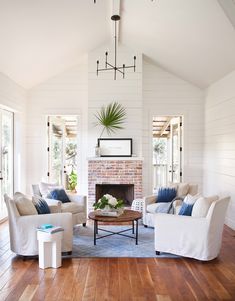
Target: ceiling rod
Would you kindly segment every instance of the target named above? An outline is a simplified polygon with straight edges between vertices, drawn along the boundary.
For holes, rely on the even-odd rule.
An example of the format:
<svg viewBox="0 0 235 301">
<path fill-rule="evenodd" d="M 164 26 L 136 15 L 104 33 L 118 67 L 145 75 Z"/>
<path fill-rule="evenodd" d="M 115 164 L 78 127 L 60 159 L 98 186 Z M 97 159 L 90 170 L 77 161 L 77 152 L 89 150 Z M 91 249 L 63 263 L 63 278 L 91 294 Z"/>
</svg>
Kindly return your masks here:
<svg viewBox="0 0 235 301">
<path fill-rule="evenodd" d="M 120 16 L 118 15 L 114 15 L 110 18 L 115 22 L 115 33 L 114 39 L 115 43 L 115 50 L 114 57 L 115 55 L 114 65 L 110 64 L 108 61 L 108 53 L 106 50 L 105 55 L 105 68 L 99 68 L 99 60 L 97 60 L 97 76 L 100 71 L 107 71 L 114 70 L 114 80 L 116 80 L 117 75 L 116 77 L 117 72 L 121 73 L 123 77 L 124 80 L 125 76 L 125 70 L 128 69 L 133 68 L 134 72 L 136 71 L 136 56 L 133 57 L 134 61 L 134 64 L 132 65 L 126 66 L 124 63 L 122 66 L 118 67 L 117 64 L 117 32 L 116 34 L 117 29 L 117 25 L 116 22 L 120 20 Z"/>
</svg>

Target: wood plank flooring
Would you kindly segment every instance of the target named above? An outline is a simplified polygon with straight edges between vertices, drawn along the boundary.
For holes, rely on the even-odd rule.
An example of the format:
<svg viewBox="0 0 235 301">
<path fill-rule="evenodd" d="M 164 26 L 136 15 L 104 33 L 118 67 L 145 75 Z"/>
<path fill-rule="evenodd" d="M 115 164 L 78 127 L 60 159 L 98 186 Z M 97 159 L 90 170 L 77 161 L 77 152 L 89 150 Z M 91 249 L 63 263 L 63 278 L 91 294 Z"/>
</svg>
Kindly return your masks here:
<svg viewBox="0 0 235 301">
<path fill-rule="evenodd" d="M 55 300 L 110 301 L 163 301 L 224 300 L 235 300 L 235 232 L 225 226 L 221 253 L 217 259 L 207 263 L 185 258 L 180 259 L 160 258 L 84 258 L 63 260 L 63 267 L 56 269 L 39 270 L 37 259 L 31 259 L 24 261 L 9 250 L 8 224 L 6 222 L 0 225 L 0 300 L 17 301 L 44 300 L 51 301 Z"/>
</svg>

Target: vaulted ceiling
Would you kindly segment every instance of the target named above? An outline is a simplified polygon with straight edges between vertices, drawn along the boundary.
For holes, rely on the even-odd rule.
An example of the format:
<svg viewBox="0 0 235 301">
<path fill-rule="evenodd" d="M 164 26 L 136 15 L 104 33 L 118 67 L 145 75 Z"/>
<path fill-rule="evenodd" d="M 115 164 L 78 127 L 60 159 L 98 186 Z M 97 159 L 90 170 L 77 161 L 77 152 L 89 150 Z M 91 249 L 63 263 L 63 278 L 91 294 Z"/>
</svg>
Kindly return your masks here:
<svg viewBox="0 0 235 301">
<path fill-rule="evenodd" d="M 120 11 L 121 18 L 119 39 L 122 43 L 138 52 L 141 52 L 155 63 L 184 79 L 200 87 L 204 88 L 225 75 L 235 69 L 235 30 L 233 26 L 235 19 L 235 0 L 121 0 Z M 91 0 L 0 0 L 0 71 L 7 75 L 25 88 L 29 88 L 66 69 L 78 63 L 90 51 L 112 39 L 111 20 L 113 5 L 120 0 L 96 0 L 96 4 Z"/>
</svg>

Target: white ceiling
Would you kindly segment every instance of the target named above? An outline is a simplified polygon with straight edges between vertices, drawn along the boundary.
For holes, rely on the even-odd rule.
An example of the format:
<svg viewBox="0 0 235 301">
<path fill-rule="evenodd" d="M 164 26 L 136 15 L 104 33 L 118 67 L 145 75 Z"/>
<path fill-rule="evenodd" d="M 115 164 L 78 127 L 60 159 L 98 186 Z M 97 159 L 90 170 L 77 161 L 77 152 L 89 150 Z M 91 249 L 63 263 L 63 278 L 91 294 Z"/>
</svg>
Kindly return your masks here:
<svg viewBox="0 0 235 301">
<path fill-rule="evenodd" d="M 121 42 L 135 50 L 144 54 L 157 64 L 186 80 L 191 82 L 200 87 L 205 87 L 235 69 L 235 31 L 230 20 L 223 10 L 221 5 L 215 0 L 121 0 L 121 11 L 120 38 Z M 85 54 L 111 39 L 111 0 L 97 0 L 95 4 L 90 0 L 0 0 L 0 70 L 25 88 L 29 88 L 66 69 L 78 63 Z M 235 7 L 234 0 L 218 0 L 232 2 Z"/>
</svg>

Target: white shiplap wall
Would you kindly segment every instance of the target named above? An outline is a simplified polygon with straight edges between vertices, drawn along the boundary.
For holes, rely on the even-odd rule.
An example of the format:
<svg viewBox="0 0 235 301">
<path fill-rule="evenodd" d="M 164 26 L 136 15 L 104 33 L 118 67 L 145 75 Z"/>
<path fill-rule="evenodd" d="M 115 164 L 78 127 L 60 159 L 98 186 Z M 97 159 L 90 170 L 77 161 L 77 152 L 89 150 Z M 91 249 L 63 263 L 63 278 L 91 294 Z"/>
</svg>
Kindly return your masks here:
<svg viewBox="0 0 235 301">
<path fill-rule="evenodd" d="M 6 76 L 0 72 L 0 106 L 14 112 L 14 147 L 15 151 L 14 160 L 14 191 L 25 191 L 25 166 L 26 162 L 25 157 L 25 122 L 26 100 L 26 91 Z"/>
<path fill-rule="evenodd" d="M 130 70 L 124 79 L 113 80 L 113 73 L 100 73 L 97 78 L 96 71 L 96 60 L 99 59 L 102 66 L 104 53 L 108 49 L 109 45 L 104 46 L 89 53 L 87 64 L 80 65 L 62 74 L 55 77 L 36 87 L 29 92 L 29 96 L 27 112 L 27 156 L 31 162 L 27 169 L 27 183 L 28 191 L 32 190 L 30 185 L 39 181 L 46 176 L 47 169 L 46 138 L 46 115 L 51 114 L 81 114 L 82 122 L 82 155 L 81 170 L 82 192 L 87 194 L 87 157 L 94 157 L 94 148 L 101 131 L 98 127 L 94 127 L 95 120 L 94 115 L 102 106 L 116 100 L 125 106 L 127 111 L 127 119 L 123 129 L 111 137 L 133 137 L 133 153 L 139 157 L 144 157 L 144 168 L 143 172 L 144 188 L 144 194 L 151 193 L 152 185 L 152 145 L 151 136 L 152 130 L 151 125 L 152 117 L 158 115 L 184 115 L 184 139 L 185 154 L 184 163 L 184 180 L 197 183 L 202 187 L 202 166 L 204 118 L 203 94 L 201 90 L 156 66 L 146 61 L 142 62 L 142 54 L 137 54 L 123 46 L 120 46 L 118 53 L 120 63 L 132 64 L 132 55 L 137 55 L 137 69 L 135 73 Z"/>
<path fill-rule="evenodd" d="M 204 190 L 206 194 L 212 194 L 227 195 L 231 196 L 231 199 L 226 218 L 226 223 L 235 230 L 235 133 L 235 71 L 213 84 L 207 89 L 205 113 L 205 144 L 204 167 Z"/>
<path fill-rule="evenodd" d="M 183 116 L 184 137 L 183 142 L 184 149 L 183 172 L 183 180 L 187 182 L 198 183 L 200 191 L 202 188 L 202 176 L 203 154 L 204 118 L 204 95 L 202 90 L 162 69 L 144 59 L 143 68 L 143 146 L 144 168 L 144 190 L 145 194 L 151 194 L 152 190 L 152 139 L 151 135 L 152 123 L 152 117 L 156 116 L 179 115 Z"/>
<path fill-rule="evenodd" d="M 27 115 L 27 134 L 26 138 L 27 152 L 27 192 L 31 193 L 31 185 L 37 183 L 42 180 L 47 180 L 47 173 L 48 169 L 47 164 L 47 121 L 47 115 L 79 115 L 79 175 L 79 192 L 86 193 L 87 189 L 87 172 L 86 161 L 87 117 L 87 93 L 88 89 L 87 72 L 87 58 L 84 62 L 66 71 L 59 75 L 52 78 L 32 89 L 28 92 Z"/>
<path fill-rule="evenodd" d="M 113 72 L 100 72 L 97 78 L 96 73 L 96 62 L 98 58 L 100 61 L 100 68 L 104 67 L 104 52 L 112 49 L 111 54 L 108 59 L 112 64 L 114 60 L 112 56 L 113 50 L 113 45 L 108 44 L 89 53 L 88 84 L 88 127 L 89 131 L 88 144 L 88 156 L 90 157 L 94 156 L 94 148 L 101 132 L 100 128 L 94 126 L 95 120 L 94 114 L 99 110 L 101 106 L 106 105 L 111 102 L 116 101 L 124 106 L 127 112 L 127 118 L 123 129 L 112 135 L 112 137 L 120 137 L 133 138 L 133 152 L 138 156 L 142 156 L 142 54 L 137 54 L 124 46 L 120 45 L 118 49 L 118 64 L 119 66 L 123 64 L 129 65 L 133 65 L 133 56 L 137 55 L 137 64 L 136 73 L 132 70 L 128 70 L 124 80 L 118 73 L 117 80 L 113 80 Z M 108 137 L 106 133 L 102 137 Z"/>
</svg>

